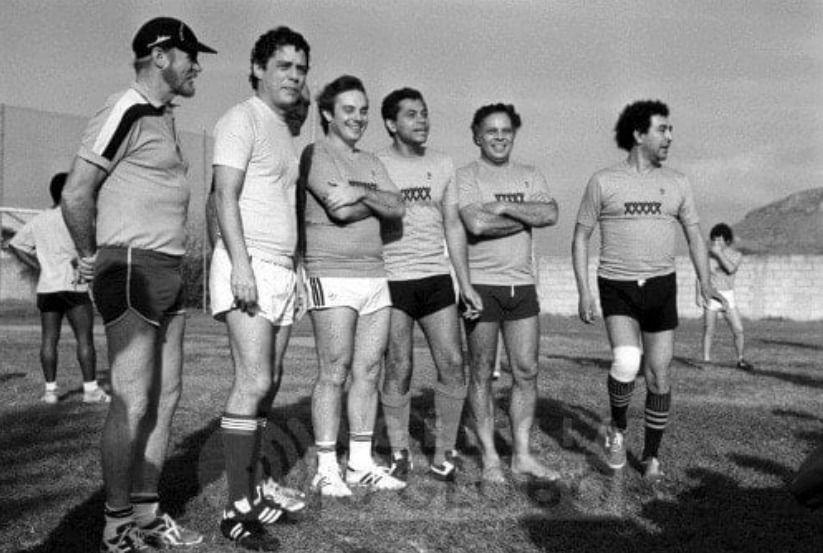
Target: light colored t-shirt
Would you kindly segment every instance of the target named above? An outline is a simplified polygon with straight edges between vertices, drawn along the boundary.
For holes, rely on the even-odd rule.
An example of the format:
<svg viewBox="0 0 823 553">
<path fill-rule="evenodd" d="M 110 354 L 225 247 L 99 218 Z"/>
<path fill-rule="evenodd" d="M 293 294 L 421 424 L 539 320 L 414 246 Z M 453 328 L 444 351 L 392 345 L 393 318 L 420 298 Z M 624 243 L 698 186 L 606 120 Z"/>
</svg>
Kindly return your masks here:
<svg viewBox="0 0 823 553">
<path fill-rule="evenodd" d="M 458 205 L 458 194 L 452 159 L 445 154 L 429 149 L 421 157 L 408 157 L 398 154 L 392 146 L 375 153 L 386 168 L 391 179 L 402 193 L 406 212 L 402 219 L 384 225 L 382 230 L 385 267 L 389 280 L 402 280 L 417 279 L 442 274 L 449 274 L 449 264 L 445 254 L 443 210 L 446 205 Z"/>
<path fill-rule="evenodd" d="M 672 273 L 675 269 L 675 248 L 678 225 L 691 225 L 699 222 L 691 187 L 686 177 L 677 171 L 664 167 L 654 169 L 645 174 L 639 174 L 633 166 L 626 161 L 593 174 L 588 183 L 577 216 L 577 223 L 589 229 L 600 223 L 601 243 L 598 276 L 614 280 L 639 280 Z"/>
<path fill-rule="evenodd" d="M 734 289 L 734 283 L 736 272 L 730 273 L 725 270 L 721 265 L 718 260 L 711 256 L 709 256 L 710 281 L 713 287 L 720 291 L 730 291 Z M 738 266 L 743 257 L 742 253 L 732 248 L 728 247 L 723 250 L 724 255 L 733 265 Z"/>
<path fill-rule="evenodd" d="M 10 242 L 10 246 L 37 257 L 40 269 L 36 292 L 40 294 L 68 291 L 75 292 L 88 292 L 87 284 L 78 284 L 72 260 L 78 257 L 75 245 L 66 226 L 59 207 L 44 211 L 33 218 L 17 232 Z"/>
<path fill-rule="evenodd" d="M 296 183 L 299 171 L 297 153 L 287 124 L 256 95 L 233 107 L 219 119 L 215 127 L 213 164 L 231 167 L 246 172 L 239 200 L 239 207 L 246 246 L 249 250 L 262 255 L 283 256 L 294 256 L 297 239 L 296 203 Z"/>
<path fill-rule="evenodd" d="M 174 255 L 184 255 L 185 249 L 187 212 L 191 188 L 187 180 L 188 164 L 184 158 L 175 127 L 172 108 L 152 99 L 143 85 L 135 82 L 129 90 L 110 96 L 104 106 L 89 122 L 83 137 L 78 156 L 103 169 L 108 175 L 101 187 L 97 200 L 96 238 L 98 246 L 117 246 L 141 248 Z"/>
<path fill-rule="evenodd" d="M 457 170 L 456 177 L 459 190 L 459 204 L 461 209 L 470 205 L 499 201 L 517 202 L 543 201 L 550 196 L 546 179 L 535 167 L 511 161 L 503 166 L 497 166 L 480 159 Z M 512 286 L 534 284 L 532 260 L 532 235 L 530 227 L 510 235 L 501 237 L 478 237 L 468 234 L 468 258 L 472 284 Z"/>
<path fill-rule="evenodd" d="M 379 219 L 374 215 L 346 224 L 338 224 L 329 218 L 322 204 L 306 188 L 305 201 L 305 268 L 310 277 L 385 277 Z M 346 182 L 354 186 L 364 186 L 377 190 L 392 190 L 393 186 L 384 166 L 374 154 L 358 150 L 348 153 L 340 152 L 323 139 L 306 147 L 301 158 L 301 178 L 311 182 Z"/>
</svg>

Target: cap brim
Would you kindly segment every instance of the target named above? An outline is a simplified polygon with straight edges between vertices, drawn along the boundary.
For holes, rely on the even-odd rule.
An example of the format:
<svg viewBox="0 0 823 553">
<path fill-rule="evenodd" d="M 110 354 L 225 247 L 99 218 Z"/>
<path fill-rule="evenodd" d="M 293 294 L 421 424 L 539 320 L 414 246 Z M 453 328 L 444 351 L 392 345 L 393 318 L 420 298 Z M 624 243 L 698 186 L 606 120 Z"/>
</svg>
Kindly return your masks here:
<svg viewBox="0 0 823 553">
<path fill-rule="evenodd" d="M 198 52 L 215 54 L 218 52 L 217 51 L 210 47 L 204 44 L 198 42 L 197 49 Z"/>
</svg>

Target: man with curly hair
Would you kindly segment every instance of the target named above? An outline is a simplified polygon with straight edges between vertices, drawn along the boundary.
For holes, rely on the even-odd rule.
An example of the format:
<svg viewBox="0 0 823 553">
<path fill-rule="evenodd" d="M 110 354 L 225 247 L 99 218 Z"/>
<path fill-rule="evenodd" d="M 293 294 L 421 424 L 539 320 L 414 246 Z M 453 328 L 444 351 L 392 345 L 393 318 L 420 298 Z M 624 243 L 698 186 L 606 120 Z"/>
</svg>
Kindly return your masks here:
<svg viewBox="0 0 823 553">
<path fill-rule="evenodd" d="M 491 389 L 492 374 L 501 327 L 513 378 L 509 412 L 513 443 L 511 473 L 551 480 L 559 479 L 559 474 L 539 461 L 530 450 L 530 437 L 537 397 L 539 333 L 539 309 L 532 263 L 532 229 L 554 225 L 558 217 L 557 204 L 551 196 L 544 175 L 534 167 L 509 159 L 522 121 L 512 105 L 499 103 L 484 106 L 476 111 L 471 127 L 474 143 L 480 148 L 480 158 L 457 171 L 460 215 L 468 234 L 471 283 L 480 295 L 483 309 L 478 318 L 465 321 L 470 367 L 468 399 L 476 421 L 476 430 L 481 446 L 483 479 L 492 483 L 503 483 L 505 478 L 494 442 L 494 400 Z"/>
<path fill-rule="evenodd" d="M 615 127 L 617 145 L 628 152 L 627 160 L 595 173 L 588 182 L 577 216 L 573 239 L 573 263 L 579 296 L 579 316 L 587 325 L 595 321 L 597 305 L 589 285 L 589 241 L 594 228 L 600 226 L 601 241 L 597 279 L 603 316 L 613 355 L 607 385 L 611 408 L 611 424 L 605 435 L 606 463 L 613 470 L 620 470 L 626 463 L 625 433 L 627 428 L 627 413 L 636 377 L 642 366 L 647 386 L 645 409 L 645 441 L 641 460 L 645 478 L 653 482 L 662 476 L 657 454 L 668 419 L 671 399 L 669 368 L 674 348 L 674 330 L 678 323 L 676 296 L 675 245 L 677 226 L 682 227 L 699 281 L 701 294 L 705 301 L 717 295 L 710 283 L 706 247 L 702 237 L 691 187 L 685 175 L 661 165 L 667 157 L 673 139 L 668 106 L 658 101 L 639 101 L 625 107 Z"/>
</svg>

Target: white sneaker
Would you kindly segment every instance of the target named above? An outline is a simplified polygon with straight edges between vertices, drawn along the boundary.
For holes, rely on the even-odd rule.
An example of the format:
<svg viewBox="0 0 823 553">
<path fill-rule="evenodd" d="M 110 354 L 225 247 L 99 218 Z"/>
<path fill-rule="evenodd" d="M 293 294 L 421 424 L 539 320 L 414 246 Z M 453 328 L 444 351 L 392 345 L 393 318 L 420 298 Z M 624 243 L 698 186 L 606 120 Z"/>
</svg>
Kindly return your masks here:
<svg viewBox="0 0 823 553">
<path fill-rule="evenodd" d="M 83 403 L 91 404 L 96 403 L 110 403 L 111 399 L 110 395 L 104 390 L 99 387 L 94 390 L 88 392 L 84 392 L 83 397 Z"/>
<path fill-rule="evenodd" d="M 331 497 L 350 497 L 352 493 L 348 486 L 343 481 L 338 470 L 331 470 L 329 471 L 318 471 L 314 477 L 311 484 L 312 489 L 319 491 L 321 495 Z"/>
<path fill-rule="evenodd" d="M 58 392 L 55 390 L 46 390 L 44 394 L 41 398 L 41 401 L 47 404 L 57 404 L 59 400 Z"/>
<path fill-rule="evenodd" d="M 285 511 L 291 513 L 295 513 L 306 509 L 305 495 L 301 491 L 283 486 L 271 478 L 265 478 L 260 485 L 262 495 L 281 507 Z"/>
<path fill-rule="evenodd" d="M 390 490 L 400 490 L 406 487 L 407 483 L 391 475 L 389 467 L 384 467 L 373 464 L 366 469 L 356 470 L 348 466 L 346 473 L 346 483 L 350 485 L 366 486 L 375 491 Z"/>
</svg>

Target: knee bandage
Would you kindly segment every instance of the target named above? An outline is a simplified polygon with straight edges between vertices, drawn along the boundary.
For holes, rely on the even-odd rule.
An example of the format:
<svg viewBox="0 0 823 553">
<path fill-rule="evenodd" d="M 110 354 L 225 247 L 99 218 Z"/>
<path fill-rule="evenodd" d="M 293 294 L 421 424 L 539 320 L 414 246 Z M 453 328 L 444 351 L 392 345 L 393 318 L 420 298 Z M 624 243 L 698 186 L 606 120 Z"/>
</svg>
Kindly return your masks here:
<svg viewBox="0 0 823 553">
<path fill-rule="evenodd" d="M 618 346 L 613 349 L 613 359 L 609 374 L 614 380 L 625 383 L 632 382 L 636 377 L 640 369 L 642 351 L 637 346 Z"/>
</svg>

